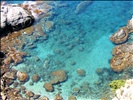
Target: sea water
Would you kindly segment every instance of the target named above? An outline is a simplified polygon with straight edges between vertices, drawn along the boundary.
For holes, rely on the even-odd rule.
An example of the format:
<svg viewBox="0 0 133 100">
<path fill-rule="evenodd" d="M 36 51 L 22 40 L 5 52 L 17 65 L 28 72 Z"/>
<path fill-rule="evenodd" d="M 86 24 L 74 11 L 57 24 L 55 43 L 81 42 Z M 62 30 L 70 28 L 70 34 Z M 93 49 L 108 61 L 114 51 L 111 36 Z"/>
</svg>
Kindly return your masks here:
<svg viewBox="0 0 133 100">
<path fill-rule="evenodd" d="M 115 45 L 108 38 L 121 27 L 126 25 L 128 20 L 131 19 L 133 12 L 133 2 L 129 1 L 93 1 L 93 3 L 89 5 L 78 13 L 75 13 L 76 7 L 81 1 L 53 1 L 53 7 L 52 11 L 54 12 L 52 16 L 47 19 L 54 22 L 54 28 L 50 31 L 46 31 L 47 36 L 48 34 L 48 39 L 43 41 L 38 41 L 34 43 L 38 46 L 33 49 L 28 49 L 24 51 L 28 52 L 31 56 L 29 57 L 25 57 L 22 63 L 13 67 L 21 71 L 25 71 L 31 76 L 34 74 L 38 74 L 41 76 L 41 80 L 32 86 L 29 85 L 30 80 L 24 84 L 26 88 L 34 92 L 39 94 L 44 95 L 50 98 L 50 100 L 54 100 L 55 95 L 59 92 L 57 88 L 60 88 L 61 96 L 66 100 L 67 100 L 69 95 L 75 95 L 77 98 L 77 100 L 95 100 L 103 98 L 105 94 L 109 93 L 109 87 L 108 85 L 111 80 L 115 79 L 119 79 L 119 74 L 112 71 L 110 67 L 110 62 L 109 62 L 112 57 L 112 50 Z M 49 77 L 50 73 L 54 71 L 61 69 L 67 71 L 68 78 L 65 82 L 61 83 L 61 87 L 54 85 L 54 92 L 47 92 L 43 87 L 45 82 L 49 81 Z M 85 76 L 82 77 L 77 74 L 77 69 L 81 69 L 85 71 Z M 99 75 L 95 72 L 97 68 L 101 68 L 103 72 L 103 75 Z M 37 57 L 41 60 L 38 62 L 34 62 L 32 57 Z M 83 88 L 83 83 L 88 83 L 89 85 L 87 89 Z M 50 61 L 49 66 L 45 67 L 45 63 L 46 59 Z M 80 92 L 74 93 L 73 88 L 78 88 Z M 57 6 L 61 4 L 65 4 L 65 6 Z"/>
</svg>

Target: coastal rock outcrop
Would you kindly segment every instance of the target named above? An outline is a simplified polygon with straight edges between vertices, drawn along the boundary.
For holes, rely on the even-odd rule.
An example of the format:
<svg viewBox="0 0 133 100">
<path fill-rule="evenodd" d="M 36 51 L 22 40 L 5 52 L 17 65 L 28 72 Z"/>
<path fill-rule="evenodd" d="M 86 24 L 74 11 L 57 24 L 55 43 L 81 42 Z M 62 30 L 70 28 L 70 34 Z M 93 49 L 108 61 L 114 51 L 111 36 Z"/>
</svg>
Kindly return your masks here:
<svg viewBox="0 0 133 100">
<path fill-rule="evenodd" d="M 121 28 L 110 37 L 110 40 L 117 44 L 122 43 L 126 41 L 128 37 L 128 31 L 126 27 L 123 27 Z"/>
<path fill-rule="evenodd" d="M 53 7 L 51 6 L 47 3 L 43 1 L 36 1 L 38 2 L 32 1 L 26 1 L 21 4 L 8 4 L 5 2 L 1 2 L 1 7 L 0 12 L 1 16 L 0 25 L 0 34 L 1 32 L 0 36 L 4 36 L 8 34 L 8 33 L 12 33 L 12 32 L 20 30 L 32 25 L 34 22 L 39 20 L 39 19 L 47 17 L 51 15 L 52 14 L 49 10 Z"/>
<path fill-rule="evenodd" d="M 119 72 L 123 70 L 125 68 L 131 66 L 133 66 L 133 43 L 124 43 L 126 44 L 119 45 L 115 47 L 114 48 L 112 52 L 113 56 L 114 55 L 110 62 L 111 67 L 114 71 Z"/>
<path fill-rule="evenodd" d="M 132 16 L 131 20 L 128 21 L 127 25 L 121 28 L 110 37 L 110 40 L 116 44 L 118 44 L 126 42 L 128 38 L 129 34 L 133 32 L 133 18 Z"/>
<path fill-rule="evenodd" d="M 132 16 L 131 20 L 128 21 L 127 25 L 121 28 L 114 34 L 110 37 L 110 40 L 115 43 L 118 44 L 120 44 L 115 47 L 114 48 L 112 52 L 113 56 L 113 57 L 110 61 L 110 65 L 113 70 L 117 72 L 120 72 L 127 67 L 129 67 L 133 66 L 133 42 L 125 42 L 128 40 L 129 34 L 133 32 L 133 18 Z M 125 44 L 122 44 L 123 43 Z"/>
<path fill-rule="evenodd" d="M 17 31 L 24 28 L 29 26 L 33 24 L 34 20 L 34 17 L 25 9 L 24 9 L 18 5 L 16 4 L 11 4 L 13 5 L 9 4 L 5 4 L 7 5 L 1 5 L 1 11 L 0 9 L 1 13 L 1 20 L 0 33 L 1 33 L 0 35 L 6 32 L 6 33 L 8 32 Z"/>
</svg>

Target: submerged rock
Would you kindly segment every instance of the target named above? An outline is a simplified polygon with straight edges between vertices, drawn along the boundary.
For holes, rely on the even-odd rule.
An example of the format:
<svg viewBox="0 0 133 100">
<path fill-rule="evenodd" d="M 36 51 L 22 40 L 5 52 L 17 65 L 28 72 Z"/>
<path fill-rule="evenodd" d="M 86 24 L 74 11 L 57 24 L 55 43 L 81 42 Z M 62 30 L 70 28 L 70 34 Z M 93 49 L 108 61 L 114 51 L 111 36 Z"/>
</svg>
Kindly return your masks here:
<svg viewBox="0 0 133 100">
<path fill-rule="evenodd" d="M 42 97 L 37 100 L 49 100 L 49 98 L 45 96 Z"/>
<path fill-rule="evenodd" d="M 54 78 L 51 80 L 50 81 L 51 84 L 55 84 L 60 83 L 66 81 L 68 76 L 67 75 L 65 71 L 63 70 L 55 70 L 57 71 L 53 71 L 51 74 Z"/>
<path fill-rule="evenodd" d="M 45 27 L 46 31 L 48 31 L 52 30 L 52 29 L 54 25 L 55 24 L 51 21 L 46 21 L 45 23 Z"/>
<path fill-rule="evenodd" d="M 54 100 L 63 100 L 62 96 L 60 94 L 56 94 L 56 96 Z"/>
<path fill-rule="evenodd" d="M 85 11 L 86 8 L 91 5 L 93 1 L 83 1 L 77 5 L 75 12 L 77 14 L 79 14 Z"/>
<path fill-rule="evenodd" d="M 75 96 L 72 95 L 68 97 L 68 100 L 77 100 Z"/>
<path fill-rule="evenodd" d="M 47 92 L 51 92 L 54 91 L 54 88 L 52 84 L 47 82 L 44 84 L 44 87 Z"/>
<path fill-rule="evenodd" d="M 32 76 L 32 81 L 34 82 L 38 82 L 40 78 L 41 77 L 37 74 L 36 74 Z"/>
<path fill-rule="evenodd" d="M 94 71 L 99 75 L 103 74 L 103 72 L 104 72 L 102 68 L 98 68 Z"/>
<path fill-rule="evenodd" d="M 86 71 L 83 69 L 77 69 L 77 74 L 82 77 L 84 77 L 86 75 Z"/>
<path fill-rule="evenodd" d="M 33 99 L 38 99 L 40 96 L 40 94 L 34 94 Z"/>
<path fill-rule="evenodd" d="M 34 93 L 32 91 L 26 90 L 26 97 L 33 97 L 34 95 Z"/>
</svg>

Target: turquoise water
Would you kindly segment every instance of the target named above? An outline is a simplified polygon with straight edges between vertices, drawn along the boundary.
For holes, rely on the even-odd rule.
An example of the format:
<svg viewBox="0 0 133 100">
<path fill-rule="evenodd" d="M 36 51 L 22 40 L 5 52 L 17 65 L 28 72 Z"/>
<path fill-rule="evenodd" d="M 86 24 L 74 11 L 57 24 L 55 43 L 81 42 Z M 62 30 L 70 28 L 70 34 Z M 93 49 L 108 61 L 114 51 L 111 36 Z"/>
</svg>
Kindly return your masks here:
<svg viewBox="0 0 133 100">
<path fill-rule="evenodd" d="M 128 20 L 131 19 L 133 12 L 133 2 L 129 1 L 122 2 L 120 1 L 93 1 L 93 3 L 77 14 L 75 12 L 76 7 L 79 3 L 79 1 L 57 1 L 53 3 L 53 15 L 46 20 L 50 21 L 54 21 L 54 25 L 53 30 L 44 32 L 48 35 L 48 39 L 43 41 L 37 41 L 33 43 L 38 47 L 31 49 L 24 49 L 28 54 L 29 52 L 30 57 L 25 57 L 24 62 L 13 67 L 19 70 L 27 72 L 31 76 L 38 73 L 41 78 L 40 82 L 36 83 L 31 87 L 28 82 L 24 84 L 28 89 L 46 96 L 53 100 L 53 97 L 59 92 L 57 88 L 61 89 L 60 91 L 63 98 L 67 100 L 69 95 L 75 95 L 77 98 L 77 100 L 95 100 L 100 99 L 104 96 L 110 98 L 109 89 L 108 83 L 113 80 L 121 78 L 119 73 L 113 72 L 110 68 L 109 60 L 112 58 L 112 50 L 115 45 L 108 38 L 121 27 L 126 25 Z M 68 78 L 65 82 L 61 83 L 61 88 L 54 85 L 55 91 L 50 93 L 45 91 L 45 89 L 42 89 L 44 83 L 50 80 L 49 79 L 50 73 L 54 71 L 59 69 L 63 69 L 67 72 Z M 86 73 L 84 77 L 78 76 L 77 71 L 79 69 L 83 69 Z M 99 75 L 95 72 L 97 68 L 101 68 L 103 72 Z M 77 87 L 80 90 L 77 93 L 72 90 Z M 37 57 L 41 60 L 35 62 L 33 57 Z M 44 64 L 47 59 L 49 61 L 48 66 Z M 57 6 L 62 4 L 66 4 L 66 6 Z M 87 83 L 90 85 L 86 86 L 83 84 Z M 44 23 L 42 19 L 41 23 Z"/>
</svg>

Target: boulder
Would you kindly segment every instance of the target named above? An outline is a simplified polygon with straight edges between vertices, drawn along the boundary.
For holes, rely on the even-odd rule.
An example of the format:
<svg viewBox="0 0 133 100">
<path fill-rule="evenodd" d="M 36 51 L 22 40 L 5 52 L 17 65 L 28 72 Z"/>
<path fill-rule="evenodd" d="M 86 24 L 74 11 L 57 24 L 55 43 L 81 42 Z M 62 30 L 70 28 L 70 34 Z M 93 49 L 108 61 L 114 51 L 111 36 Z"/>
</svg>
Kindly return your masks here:
<svg viewBox="0 0 133 100">
<path fill-rule="evenodd" d="M 66 81 L 68 76 L 67 75 L 65 71 L 63 70 L 55 70 L 57 71 L 53 71 L 51 74 L 54 78 L 51 80 L 50 81 L 51 84 L 55 84 L 60 83 Z"/>
<path fill-rule="evenodd" d="M 34 82 L 38 82 L 40 78 L 41 77 L 37 74 L 34 74 L 32 77 L 32 81 Z"/>
<path fill-rule="evenodd" d="M 129 33 L 128 35 L 129 30 L 128 32 L 127 27 L 123 27 L 121 28 L 110 37 L 110 40 L 116 44 L 123 43 L 127 41 Z"/>
<path fill-rule="evenodd" d="M 128 67 L 133 66 L 133 43 L 128 43 L 127 41 L 127 43 L 119 45 L 115 47 L 114 48 L 112 54 L 114 55 L 112 59 L 110 61 L 110 65 L 112 69 L 116 72 L 120 72 L 124 69 Z"/>
<path fill-rule="evenodd" d="M 133 16 L 128 22 L 126 26 L 119 28 L 118 31 L 113 34 L 110 38 L 110 40 L 116 44 L 119 44 L 124 43 L 128 40 L 129 34 L 133 32 Z"/>
<path fill-rule="evenodd" d="M 77 74 L 82 77 L 84 77 L 86 75 L 86 71 L 83 69 L 77 69 Z"/>
<path fill-rule="evenodd" d="M 48 82 L 46 82 L 43 87 L 44 87 L 47 92 L 51 92 L 54 91 L 54 88 L 52 84 Z"/>
<path fill-rule="evenodd" d="M 1 18 L 0 31 L 1 34 L 0 35 L 4 34 L 5 33 L 16 31 L 17 31 L 24 28 L 29 26 L 33 24 L 34 20 L 34 17 L 26 10 L 19 6 L 20 5 L 15 4 L 9 5 L 11 4 L 7 4 L 5 5 L 1 5 L 1 11 L 0 9 L 1 14 Z"/>
</svg>

